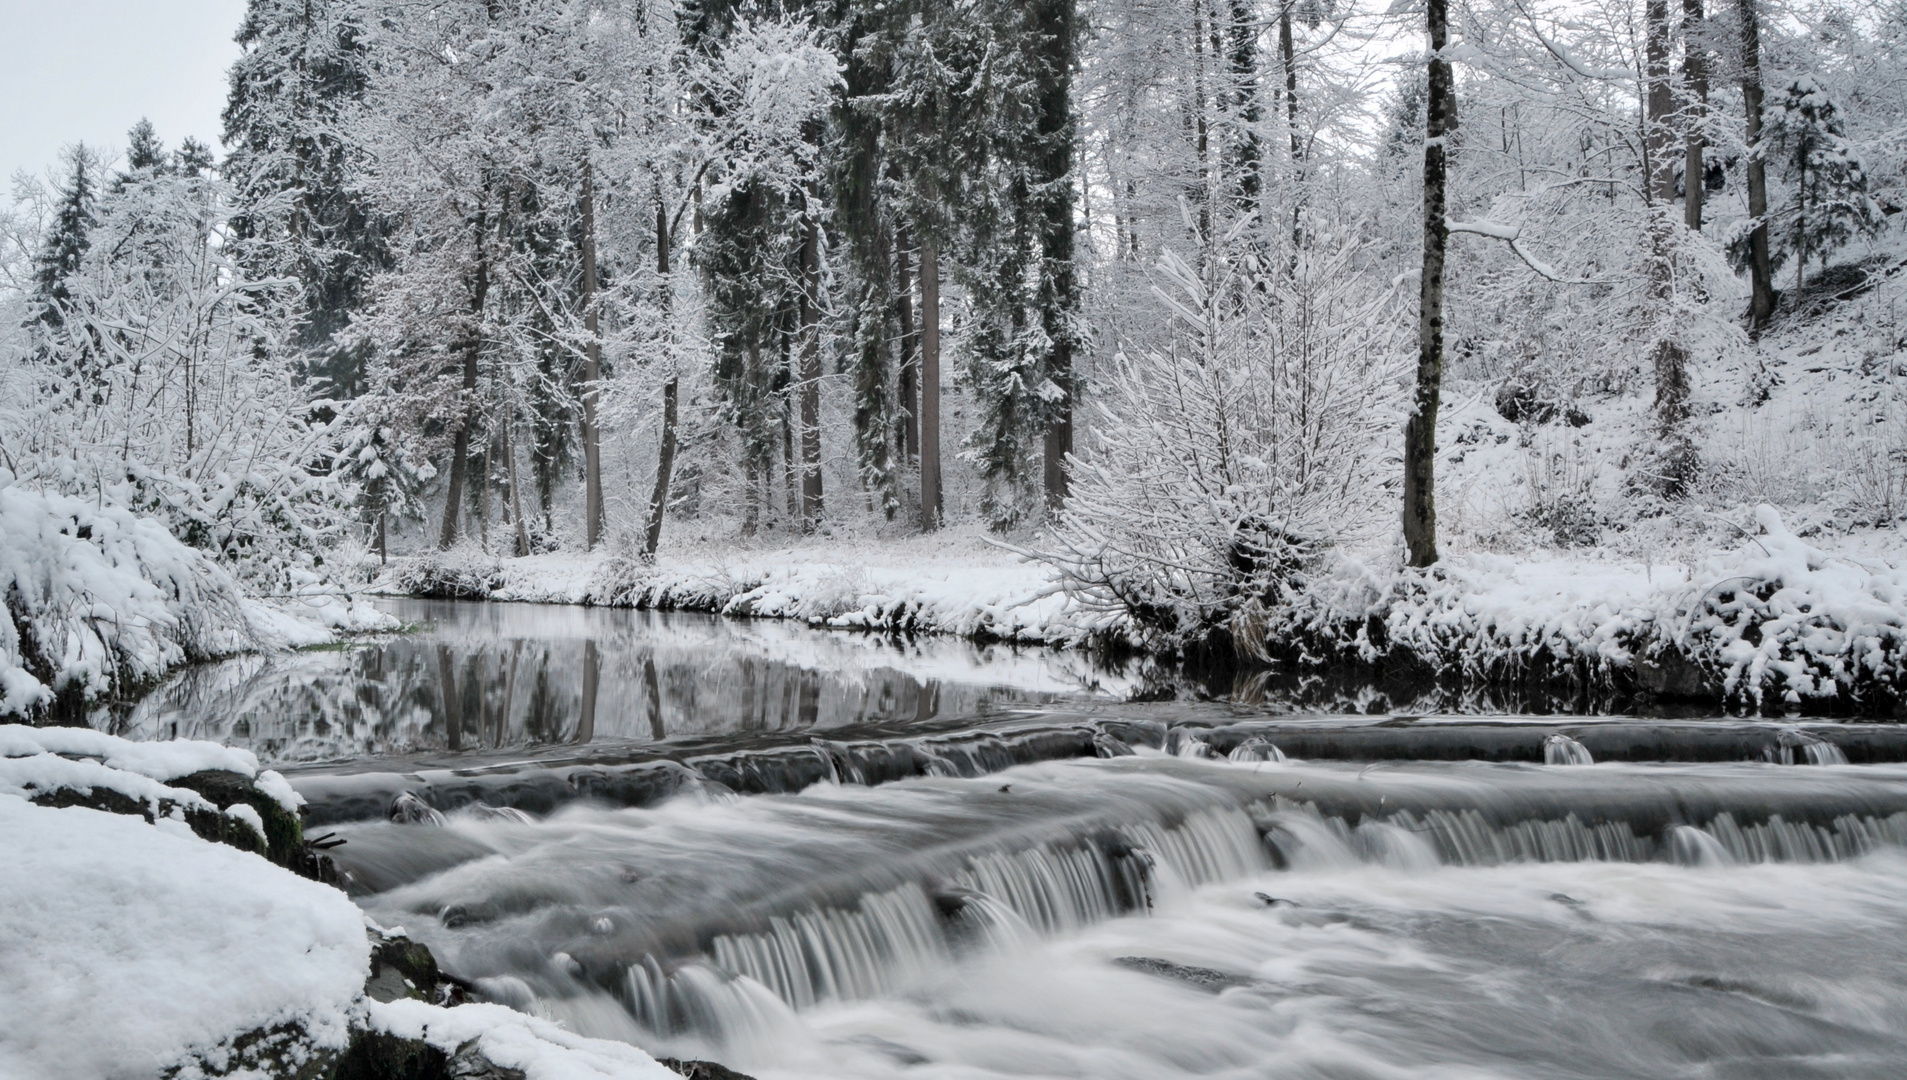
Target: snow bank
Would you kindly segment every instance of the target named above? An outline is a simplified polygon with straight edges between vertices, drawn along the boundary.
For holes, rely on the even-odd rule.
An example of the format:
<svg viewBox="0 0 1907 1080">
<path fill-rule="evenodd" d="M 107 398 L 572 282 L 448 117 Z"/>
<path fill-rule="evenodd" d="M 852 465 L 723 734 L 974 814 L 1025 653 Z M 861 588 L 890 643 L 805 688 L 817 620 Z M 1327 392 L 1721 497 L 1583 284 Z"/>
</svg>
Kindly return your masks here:
<svg viewBox="0 0 1907 1080">
<path fill-rule="evenodd" d="M 999 550 L 981 558 L 915 558 L 907 547 L 869 547 L 866 560 L 843 559 L 838 549 L 732 553 L 728 558 L 665 557 L 652 564 L 622 558 L 560 554 L 498 560 L 468 549 L 412 560 L 398 567 L 388 580 L 395 591 L 424 595 L 698 611 L 734 616 L 792 619 L 832 628 L 946 634 L 1027 644 L 1074 645 L 1101 634 L 1122 632 L 1126 618 L 1081 606 L 1060 590 L 1053 570 Z"/>
<path fill-rule="evenodd" d="M 295 815 L 304 801 L 278 772 L 259 769 L 257 759 L 250 751 L 205 741 L 170 741 L 136 742 L 88 729 L 0 725 L 0 791 L 25 797 L 64 788 L 87 794 L 98 788 L 112 790 L 149 806 L 166 801 L 194 809 L 217 809 L 194 791 L 166 786 L 165 782 L 205 771 L 232 772 L 254 781 L 256 788 Z"/>
<path fill-rule="evenodd" d="M 151 1076 L 181 1066 L 183 1076 L 224 1071 L 233 1039 L 248 1032 L 290 1025 L 302 1031 L 301 1045 L 341 1050 L 348 1040 L 348 1021 L 368 974 L 369 952 L 361 913 L 341 892 L 295 876 L 255 855 L 160 829 L 134 818 L 81 808 L 49 809 L 0 793 L 0 1011 L 0 1076 L 61 1080 Z"/>
<path fill-rule="evenodd" d="M 1746 538 L 1739 549 L 1684 569 L 1549 559 L 1519 560 L 1479 555 L 1450 559 L 1429 570 L 1380 574 L 1348 561 L 1316 582 L 1300 604 L 1274 618 L 1269 638 L 1300 661 L 1415 659 L 1442 673 L 1476 682 L 1505 681 L 1543 661 L 1567 670 L 1569 677 L 1630 685 L 1674 696 L 1717 699 L 1743 709 L 1821 705 L 1890 710 L 1901 704 L 1899 686 L 1907 685 L 1907 570 L 1881 561 L 1829 554 L 1799 540 L 1765 504 L 1755 511 L 1761 534 Z"/>
<path fill-rule="evenodd" d="M 389 629 L 395 622 L 361 602 L 334 594 L 296 595 L 284 608 L 246 597 L 231 575 L 208 556 L 176 539 L 157 521 L 111 505 L 28 489 L 0 470 L 0 586 L 10 618 L 0 622 L 0 715 L 33 716 L 54 708 L 72 712 L 101 697 L 157 678 L 175 666 L 265 648 L 305 645 L 333 640 L 335 630 Z"/>
<path fill-rule="evenodd" d="M 467 1005 L 448 1010 L 408 999 L 384 1004 L 365 996 L 373 954 L 362 912 L 339 890 L 301 878 L 257 855 L 201 839 L 175 817 L 142 818 L 81 807 L 49 808 L 26 801 L 37 789 L 108 787 L 150 804 L 162 799 L 214 813 L 217 808 L 193 792 L 166 787 L 161 780 L 212 768 L 254 774 L 252 754 L 207 743 L 131 743 L 91 731 L 0 726 L 0 1038 L 0 1077 L 84 1080 L 170 1076 L 179 1079 L 289 1075 L 344 1051 L 366 1030 L 424 1042 L 452 1056 L 473 1054 L 535 1080 L 654 1080 L 675 1076 L 634 1046 L 585 1038 L 497 1005 Z M 265 824 L 253 807 L 240 803 L 224 811 L 263 837 Z M 296 800 L 281 777 L 268 771 L 257 778 L 266 793 Z"/>
<path fill-rule="evenodd" d="M 48 707 L 57 695 L 70 693 L 82 701 L 105 695 L 117 684 L 153 679 L 179 663 L 222 656 L 257 647 L 258 641 L 244 613 L 237 583 L 207 557 L 177 540 L 156 522 L 119 508 L 99 506 L 79 499 L 29 490 L 0 475 L 0 585 L 11 619 L 0 625 L 0 714 L 23 714 Z"/>
<path fill-rule="evenodd" d="M 368 1007 L 369 1026 L 400 1038 L 423 1041 L 451 1055 L 473 1042 L 482 1056 L 497 1065 L 523 1071 L 526 1080 L 681 1080 L 677 1075 L 631 1044 L 579 1036 L 553 1023 L 492 1004 L 469 1004 L 445 1009 L 407 998 L 386 1003 L 369 1002 Z"/>
</svg>

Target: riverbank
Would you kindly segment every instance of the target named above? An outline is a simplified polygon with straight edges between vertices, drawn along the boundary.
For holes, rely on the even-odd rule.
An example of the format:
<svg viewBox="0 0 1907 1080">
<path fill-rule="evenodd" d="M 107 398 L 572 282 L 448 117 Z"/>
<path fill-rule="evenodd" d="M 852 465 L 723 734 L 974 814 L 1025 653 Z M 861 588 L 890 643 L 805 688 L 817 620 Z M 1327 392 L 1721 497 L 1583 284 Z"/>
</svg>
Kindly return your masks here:
<svg viewBox="0 0 1907 1080">
<path fill-rule="evenodd" d="M 247 752 L 207 742 L 133 743 L 100 733 L 0 725 L 0 835 L 4 835 L 7 869 L 0 886 L 0 1075 L 59 1080 L 142 1077 L 194 1080 L 267 1076 L 289 1080 L 395 1080 L 423 1076 L 520 1077 L 526 1080 L 673 1080 L 678 1075 L 627 1043 L 588 1038 L 495 1004 L 464 1003 L 463 988 L 440 975 L 426 951 L 371 923 L 343 892 L 304 873 L 293 853 L 307 850 L 293 815 L 304 800 Z"/>
<path fill-rule="evenodd" d="M 1822 547 L 1795 534 L 1773 508 L 1761 507 L 1738 546 L 1664 565 L 1553 552 L 1511 557 L 1472 552 L 1420 572 L 1340 553 L 1306 571 L 1289 603 L 1233 624 L 1222 655 L 1204 655 L 1205 665 L 1319 674 L 1386 689 L 1376 708 L 1439 690 L 1443 700 L 1476 693 L 1531 711 L 1598 711 L 1677 702 L 1743 713 L 1898 717 L 1907 704 L 1907 572 L 1896 561 Z M 916 561 L 908 545 L 867 545 L 853 552 L 814 547 L 642 562 L 606 554 L 493 559 L 467 549 L 393 563 L 379 580 L 382 589 L 419 595 L 690 610 L 742 617 L 797 619 L 821 627 L 894 633 L 931 633 L 1061 647 L 1156 648 L 1160 645 L 1103 598 L 1068 590 L 1052 568 L 976 544 L 958 562 Z"/>
</svg>

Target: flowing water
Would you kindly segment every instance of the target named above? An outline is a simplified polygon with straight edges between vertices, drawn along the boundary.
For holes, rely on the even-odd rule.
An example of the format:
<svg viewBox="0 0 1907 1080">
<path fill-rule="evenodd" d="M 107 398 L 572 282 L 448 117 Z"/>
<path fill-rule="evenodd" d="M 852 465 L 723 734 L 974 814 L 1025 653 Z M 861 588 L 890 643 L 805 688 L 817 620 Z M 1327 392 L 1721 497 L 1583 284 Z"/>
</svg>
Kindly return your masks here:
<svg viewBox="0 0 1907 1080">
<path fill-rule="evenodd" d="M 1899 1077 L 1907 1072 L 1907 744 L 1897 725 L 1515 717 L 1282 716 L 1228 702 L 1133 704 L 1136 678 L 1066 654 L 841 635 L 794 626 L 568 609 L 406 604 L 401 613 L 435 628 L 355 651 L 282 657 L 201 671 L 155 695 L 127 721 L 133 733 L 212 736 L 246 744 L 288 769 L 371 918 L 414 935 L 487 997 L 662 1054 L 714 1059 L 761 1078 L 1074 1078 Z"/>
</svg>

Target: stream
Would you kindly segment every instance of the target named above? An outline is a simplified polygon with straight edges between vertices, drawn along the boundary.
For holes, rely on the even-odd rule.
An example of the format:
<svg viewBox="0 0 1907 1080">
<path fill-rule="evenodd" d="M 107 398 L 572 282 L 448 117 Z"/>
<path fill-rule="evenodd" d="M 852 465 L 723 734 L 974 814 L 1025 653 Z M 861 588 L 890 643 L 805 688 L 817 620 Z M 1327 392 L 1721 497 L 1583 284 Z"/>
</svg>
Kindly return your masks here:
<svg viewBox="0 0 1907 1080">
<path fill-rule="evenodd" d="M 1907 728 L 1734 719 L 1302 712 L 1246 700 L 1156 701 L 1155 672 L 1066 652 L 625 610 L 395 600 L 390 609 L 419 631 L 342 649 L 240 659 L 181 672 L 117 722 L 130 738 L 212 738 L 252 749 L 310 800 L 310 831 L 331 833 L 356 900 L 378 924 L 405 929 L 487 998 L 666 1056 L 713 1059 L 760 1078 L 1071 1078 L 1839 1078 L 1907 1076 Z"/>
</svg>

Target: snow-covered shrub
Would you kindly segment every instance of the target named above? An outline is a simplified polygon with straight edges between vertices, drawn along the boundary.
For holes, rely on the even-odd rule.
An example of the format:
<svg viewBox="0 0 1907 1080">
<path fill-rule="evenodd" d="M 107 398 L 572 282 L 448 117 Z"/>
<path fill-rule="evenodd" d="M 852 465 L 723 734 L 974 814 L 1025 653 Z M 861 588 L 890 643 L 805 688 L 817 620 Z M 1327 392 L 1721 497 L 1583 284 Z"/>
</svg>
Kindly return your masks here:
<svg viewBox="0 0 1907 1080">
<path fill-rule="evenodd" d="M 226 189 L 215 177 L 152 164 L 120 175 L 100 202 L 74 266 L 38 304 L 29 335 L 0 345 L 0 444 L 19 483 L 156 518 L 179 539 L 214 556 L 252 590 L 270 597 L 299 592 L 296 576 L 321 567 L 324 546 L 340 526 L 352 494 L 322 474 L 329 457 L 327 427 L 313 419 L 311 390 L 300 381 L 291 347 L 293 288 L 285 280 L 252 278 L 233 260 Z"/>
<path fill-rule="evenodd" d="M 31 490 L 0 470 L 0 586 L 9 618 L 0 625 L 0 715 L 39 717 L 51 710 L 65 715 L 111 693 L 157 677 L 180 663 L 214 658 L 257 647 L 260 643 L 233 578 L 208 557 L 177 540 L 158 522 L 113 505 Z"/>
<path fill-rule="evenodd" d="M 1071 498 L 1040 557 L 1058 569 L 1062 586 L 1083 608 L 1126 612 L 1136 624 L 1174 644 L 1190 644 L 1220 632 L 1245 645 L 1256 639 L 1248 624 L 1284 600 L 1307 565 L 1339 541 L 1359 535 L 1393 501 L 1385 494 L 1387 444 L 1400 425 L 1401 376 L 1408 351 L 1395 290 L 1361 272 L 1356 245 L 1302 252 L 1291 267 L 1214 263 L 1203 273 L 1169 251 L 1159 262 L 1157 295 L 1175 324 L 1175 340 L 1160 352 L 1118 356 L 1100 391 L 1089 451 L 1074 462 Z"/>
</svg>

